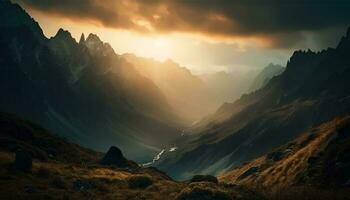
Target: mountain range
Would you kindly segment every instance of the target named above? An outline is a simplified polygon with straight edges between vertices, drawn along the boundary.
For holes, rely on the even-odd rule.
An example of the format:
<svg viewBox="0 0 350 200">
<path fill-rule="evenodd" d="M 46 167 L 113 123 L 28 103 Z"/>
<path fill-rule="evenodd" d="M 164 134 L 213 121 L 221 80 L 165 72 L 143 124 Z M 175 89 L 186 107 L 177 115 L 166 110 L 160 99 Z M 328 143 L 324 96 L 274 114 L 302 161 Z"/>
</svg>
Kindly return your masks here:
<svg viewBox="0 0 350 200">
<path fill-rule="evenodd" d="M 174 153 L 170 154 L 158 163 L 159 168 L 166 171 L 171 175 L 180 179 L 185 179 L 195 174 L 219 174 L 265 154 L 273 149 L 285 144 L 303 134 L 308 129 L 319 125 L 341 115 L 346 114 L 350 111 L 349 87 L 350 65 L 349 55 L 350 43 L 350 29 L 340 41 L 336 48 L 329 48 L 320 52 L 306 51 L 295 51 L 289 60 L 283 73 L 274 77 L 262 88 L 249 94 L 242 95 L 240 99 L 232 103 L 225 103 L 214 113 L 192 127 L 192 136 L 178 144 L 178 150 Z"/>
<path fill-rule="evenodd" d="M 18 5 L 6 0 L 0 0 L 0 183 L 0 199 L 174 199 L 178 200 L 287 199 L 348 199 L 350 192 L 350 153 L 350 27 L 335 47 L 316 52 L 309 50 L 296 50 L 284 66 L 270 64 L 258 73 L 244 74 L 228 72 L 219 72 L 208 75 L 196 75 L 186 68 L 170 60 L 162 62 L 129 54 L 118 55 L 109 44 L 104 42 L 95 34 L 81 35 L 79 41 L 75 40 L 69 31 L 61 29 L 52 38 L 47 38 L 37 22 Z M 150 165 L 137 164 L 152 161 Z"/>
<path fill-rule="evenodd" d="M 76 143 L 104 152 L 108 146 L 117 145 L 124 149 L 127 156 L 138 161 L 145 161 L 151 159 L 161 146 L 176 137 L 184 124 L 174 111 L 159 88 L 150 80 L 141 75 L 127 60 L 116 54 L 110 45 L 101 41 L 95 34 L 89 34 L 87 38 L 83 35 L 78 43 L 67 30 L 60 29 L 54 37 L 46 38 L 38 24 L 19 6 L 8 1 L 0 1 L 0 49 L 1 55 L 0 59 L 1 71 L 0 78 L 2 97 L 0 101 L 0 109 L 5 112 L 14 113 L 25 118 L 29 118 L 54 132 L 63 136 Z M 157 142 L 152 138 L 158 138 Z"/>
</svg>

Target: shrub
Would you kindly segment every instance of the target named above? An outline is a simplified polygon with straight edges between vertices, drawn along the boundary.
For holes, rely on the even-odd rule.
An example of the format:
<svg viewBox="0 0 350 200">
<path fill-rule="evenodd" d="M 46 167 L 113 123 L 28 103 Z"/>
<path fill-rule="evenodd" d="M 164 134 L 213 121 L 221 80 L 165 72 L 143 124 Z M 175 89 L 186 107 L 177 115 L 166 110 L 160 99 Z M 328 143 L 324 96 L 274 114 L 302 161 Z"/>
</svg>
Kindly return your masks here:
<svg viewBox="0 0 350 200">
<path fill-rule="evenodd" d="M 152 179 L 148 176 L 136 175 L 137 176 L 133 176 L 128 179 L 128 182 L 129 188 L 146 188 L 151 185 L 153 184 L 153 183 Z"/>
<path fill-rule="evenodd" d="M 207 175 L 195 175 L 190 181 L 191 183 L 196 182 L 211 182 L 217 184 L 218 184 L 218 180 L 215 176 Z"/>
</svg>

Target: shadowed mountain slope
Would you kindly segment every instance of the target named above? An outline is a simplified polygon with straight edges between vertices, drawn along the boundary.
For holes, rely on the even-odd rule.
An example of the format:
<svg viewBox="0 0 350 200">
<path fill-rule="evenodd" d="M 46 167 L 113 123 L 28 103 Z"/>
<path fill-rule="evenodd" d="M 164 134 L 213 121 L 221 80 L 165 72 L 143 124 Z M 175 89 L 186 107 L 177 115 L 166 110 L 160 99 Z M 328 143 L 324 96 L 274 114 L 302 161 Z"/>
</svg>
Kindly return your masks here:
<svg viewBox="0 0 350 200">
<path fill-rule="evenodd" d="M 154 153 L 166 143 L 176 137 L 182 126 L 181 121 L 174 112 L 159 88 L 150 80 L 139 74 L 130 63 L 115 53 L 109 44 L 103 42 L 95 35 L 91 34 L 86 38 L 82 37 L 79 43 L 74 40 L 69 32 L 60 29 L 55 36 L 49 39 L 45 38 L 39 25 L 20 7 L 7 1 L 0 1 L 0 90 L 3 96 L 0 100 L 0 110 L 13 113 L 32 120 L 50 130 L 67 138 L 72 141 L 97 150 L 105 151 L 110 146 L 115 144 L 124 149 L 127 156 L 138 161 L 150 160 Z"/>
</svg>

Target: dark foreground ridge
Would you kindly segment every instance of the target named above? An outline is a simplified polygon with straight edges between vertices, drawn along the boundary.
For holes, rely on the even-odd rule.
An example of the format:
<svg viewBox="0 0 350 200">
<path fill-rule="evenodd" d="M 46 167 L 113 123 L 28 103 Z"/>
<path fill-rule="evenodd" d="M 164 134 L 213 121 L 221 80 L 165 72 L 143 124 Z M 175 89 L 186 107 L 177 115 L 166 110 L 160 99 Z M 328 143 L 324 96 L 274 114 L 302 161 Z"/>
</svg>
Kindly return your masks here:
<svg viewBox="0 0 350 200">
<path fill-rule="evenodd" d="M 221 199 L 234 199 L 238 197 L 243 200 L 262 199 L 259 195 L 245 188 L 221 183 L 212 183 L 215 177 L 203 178 L 190 182 L 178 182 L 171 179 L 165 174 L 154 168 L 142 168 L 132 161 L 127 160 L 118 147 L 113 147 L 105 154 L 93 151 L 68 142 L 64 139 L 56 136 L 44 129 L 30 122 L 9 114 L 0 113 L 0 185 L 5 187 L 0 187 L 0 199 L 102 199 L 145 199 L 159 200 L 170 199 L 182 200 L 189 199 L 201 200 L 206 199 L 211 200 Z"/>
</svg>

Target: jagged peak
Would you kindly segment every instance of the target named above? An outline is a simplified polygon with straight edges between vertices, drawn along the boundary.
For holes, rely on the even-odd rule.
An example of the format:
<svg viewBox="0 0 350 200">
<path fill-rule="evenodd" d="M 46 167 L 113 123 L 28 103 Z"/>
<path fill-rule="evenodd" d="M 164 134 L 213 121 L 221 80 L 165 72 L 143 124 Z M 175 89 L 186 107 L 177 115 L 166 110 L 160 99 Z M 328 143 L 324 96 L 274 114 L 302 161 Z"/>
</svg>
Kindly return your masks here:
<svg viewBox="0 0 350 200">
<path fill-rule="evenodd" d="M 96 34 L 90 33 L 86 39 L 84 43 L 85 46 L 91 51 L 96 52 L 100 52 L 104 55 L 106 55 L 112 53 L 114 54 L 115 53 L 113 49 L 109 43 L 104 43 Z"/>
<path fill-rule="evenodd" d="M 347 31 L 346 35 L 342 37 L 337 47 L 337 50 L 346 51 L 350 49 L 350 26 L 347 30 Z"/>
<path fill-rule="evenodd" d="M 83 32 L 80 38 L 79 43 L 79 44 L 83 44 L 85 41 L 85 36 Z"/>
<path fill-rule="evenodd" d="M 90 33 L 87 38 L 86 41 L 87 42 L 96 42 L 103 43 L 101 40 L 96 34 Z"/>
<path fill-rule="evenodd" d="M 65 30 L 61 28 L 60 28 L 54 37 L 55 38 L 61 38 L 70 39 L 74 39 L 69 31 Z"/>
</svg>

